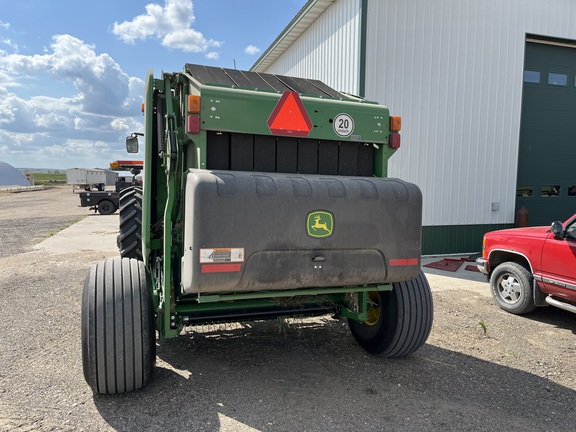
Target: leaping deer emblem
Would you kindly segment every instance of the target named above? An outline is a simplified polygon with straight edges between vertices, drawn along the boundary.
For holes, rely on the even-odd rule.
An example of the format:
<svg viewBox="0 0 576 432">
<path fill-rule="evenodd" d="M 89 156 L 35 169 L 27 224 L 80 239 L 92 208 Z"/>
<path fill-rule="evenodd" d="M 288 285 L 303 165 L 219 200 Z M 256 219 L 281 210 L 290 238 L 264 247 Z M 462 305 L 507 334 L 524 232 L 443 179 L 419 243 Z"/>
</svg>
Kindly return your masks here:
<svg viewBox="0 0 576 432">
<path fill-rule="evenodd" d="M 325 222 L 320 222 L 321 218 L 321 216 L 320 215 L 317 215 L 314 217 L 315 223 L 309 227 L 313 229 L 316 231 L 319 229 L 322 229 L 329 233 L 331 232 L 329 228 L 327 227 L 327 223 Z"/>
<path fill-rule="evenodd" d="M 317 238 L 323 238 L 331 236 L 333 234 L 334 224 L 333 217 L 332 213 L 326 211 L 322 211 L 318 210 L 309 213 L 307 219 L 307 233 L 310 237 Z"/>
</svg>

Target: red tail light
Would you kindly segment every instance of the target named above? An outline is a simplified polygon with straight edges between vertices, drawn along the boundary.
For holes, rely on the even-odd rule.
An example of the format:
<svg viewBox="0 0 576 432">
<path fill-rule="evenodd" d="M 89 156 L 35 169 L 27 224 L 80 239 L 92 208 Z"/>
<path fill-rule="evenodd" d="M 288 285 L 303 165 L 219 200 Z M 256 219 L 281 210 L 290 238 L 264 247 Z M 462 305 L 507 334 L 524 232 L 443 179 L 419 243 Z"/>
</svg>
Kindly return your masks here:
<svg viewBox="0 0 576 432">
<path fill-rule="evenodd" d="M 401 137 L 400 134 L 394 133 L 390 133 L 389 138 L 389 147 L 393 149 L 397 149 L 400 148 Z"/>
<path fill-rule="evenodd" d="M 189 134 L 199 134 L 200 132 L 200 118 L 197 116 L 192 115 L 188 116 L 187 121 L 186 132 Z"/>
</svg>

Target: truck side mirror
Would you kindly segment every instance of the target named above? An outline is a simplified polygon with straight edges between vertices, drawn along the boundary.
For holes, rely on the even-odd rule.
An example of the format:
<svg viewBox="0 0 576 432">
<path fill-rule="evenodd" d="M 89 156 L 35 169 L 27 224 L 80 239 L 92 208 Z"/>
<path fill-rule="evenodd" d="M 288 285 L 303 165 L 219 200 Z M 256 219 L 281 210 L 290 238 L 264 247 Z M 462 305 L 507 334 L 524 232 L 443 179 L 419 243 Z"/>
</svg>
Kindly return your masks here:
<svg viewBox="0 0 576 432">
<path fill-rule="evenodd" d="M 139 149 L 138 137 L 133 135 L 131 136 L 126 137 L 126 149 L 128 153 L 138 153 Z"/>
<path fill-rule="evenodd" d="M 564 231 L 563 227 L 562 222 L 558 221 L 556 221 L 551 224 L 551 230 L 555 237 L 558 238 L 563 239 L 564 237 Z"/>
</svg>

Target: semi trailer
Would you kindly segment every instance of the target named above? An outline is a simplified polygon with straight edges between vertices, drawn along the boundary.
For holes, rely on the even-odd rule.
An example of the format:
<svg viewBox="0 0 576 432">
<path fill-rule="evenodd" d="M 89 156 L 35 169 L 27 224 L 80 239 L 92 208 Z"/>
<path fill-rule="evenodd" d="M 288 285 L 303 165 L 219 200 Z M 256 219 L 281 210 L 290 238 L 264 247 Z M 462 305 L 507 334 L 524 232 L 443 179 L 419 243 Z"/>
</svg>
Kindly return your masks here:
<svg viewBox="0 0 576 432">
<path fill-rule="evenodd" d="M 112 171 L 131 171 L 132 176 L 119 176 L 114 172 L 115 181 L 113 190 L 106 190 L 102 188 L 97 191 L 84 191 L 79 193 L 80 203 L 79 207 L 86 207 L 102 215 L 109 215 L 114 213 L 119 209 L 120 196 L 123 190 L 129 187 L 137 185 L 139 181 L 136 177 L 142 170 L 142 161 L 133 161 L 123 160 L 109 163 Z"/>
</svg>

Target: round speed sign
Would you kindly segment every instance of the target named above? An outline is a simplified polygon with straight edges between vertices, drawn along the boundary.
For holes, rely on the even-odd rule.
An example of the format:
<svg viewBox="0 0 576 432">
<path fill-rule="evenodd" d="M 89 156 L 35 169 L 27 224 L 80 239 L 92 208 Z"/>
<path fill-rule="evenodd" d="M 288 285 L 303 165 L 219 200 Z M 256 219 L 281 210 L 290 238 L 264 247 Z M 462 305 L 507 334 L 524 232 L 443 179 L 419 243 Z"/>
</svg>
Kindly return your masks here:
<svg viewBox="0 0 576 432">
<path fill-rule="evenodd" d="M 333 121 L 333 126 L 335 133 L 341 137 L 346 137 L 352 134 L 355 126 L 353 118 L 349 114 L 341 113 L 336 116 Z"/>
</svg>

